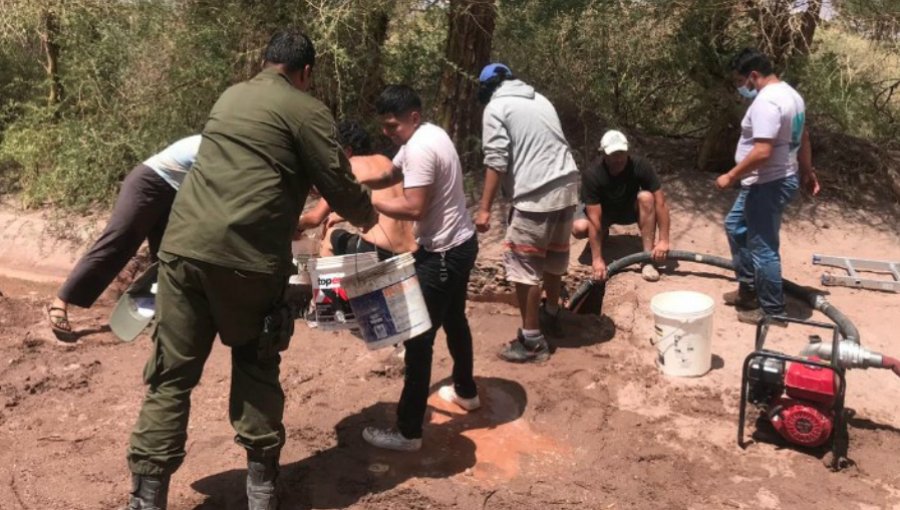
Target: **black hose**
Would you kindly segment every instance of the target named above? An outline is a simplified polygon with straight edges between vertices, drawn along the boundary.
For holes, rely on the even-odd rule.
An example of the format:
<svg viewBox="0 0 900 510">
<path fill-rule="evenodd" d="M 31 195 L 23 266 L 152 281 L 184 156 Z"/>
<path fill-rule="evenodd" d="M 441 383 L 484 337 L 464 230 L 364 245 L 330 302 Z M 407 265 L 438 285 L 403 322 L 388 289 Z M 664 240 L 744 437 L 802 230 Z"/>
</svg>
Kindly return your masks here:
<svg viewBox="0 0 900 510">
<path fill-rule="evenodd" d="M 783 280 L 783 287 L 786 292 L 804 301 L 812 308 L 820 311 L 835 323 L 844 338 L 855 343 L 859 343 L 860 339 L 859 333 L 855 325 L 841 312 L 827 301 L 823 295 L 814 289 L 803 287 L 788 280 Z M 705 264 L 733 271 L 733 265 L 731 260 L 722 257 L 679 250 L 673 250 L 668 253 L 667 259 L 692 262 Z M 614 261 L 607 268 L 608 279 L 621 272 L 627 267 L 641 263 L 648 263 L 652 261 L 652 255 L 648 252 L 639 252 Z M 599 282 L 589 279 L 580 285 L 570 300 L 569 310 L 577 311 L 593 290 L 604 292 L 606 282 Z M 602 304 L 602 295 L 600 300 Z"/>
</svg>

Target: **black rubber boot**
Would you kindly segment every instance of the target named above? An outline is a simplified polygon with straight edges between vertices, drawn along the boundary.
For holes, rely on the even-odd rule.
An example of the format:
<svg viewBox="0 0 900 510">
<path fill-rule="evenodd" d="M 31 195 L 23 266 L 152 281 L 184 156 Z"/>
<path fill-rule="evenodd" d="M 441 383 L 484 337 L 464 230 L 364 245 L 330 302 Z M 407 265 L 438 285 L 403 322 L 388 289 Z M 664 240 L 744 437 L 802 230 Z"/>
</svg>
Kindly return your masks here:
<svg viewBox="0 0 900 510">
<path fill-rule="evenodd" d="M 248 471 L 246 488 L 248 501 L 248 510 L 278 510 L 278 501 L 276 493 L 276 483 L 279 470 L 277 457 L 257 459 L 248 459 Z"/>
<path fill-rule="evenodd" d="M 169 475 L 153 476 L 132 474 L 132 491 L 130 495 L 129 503 L 125 510 L 166 510 L 167 506 L 167 499 L 170 477 Z"/>
</svg>

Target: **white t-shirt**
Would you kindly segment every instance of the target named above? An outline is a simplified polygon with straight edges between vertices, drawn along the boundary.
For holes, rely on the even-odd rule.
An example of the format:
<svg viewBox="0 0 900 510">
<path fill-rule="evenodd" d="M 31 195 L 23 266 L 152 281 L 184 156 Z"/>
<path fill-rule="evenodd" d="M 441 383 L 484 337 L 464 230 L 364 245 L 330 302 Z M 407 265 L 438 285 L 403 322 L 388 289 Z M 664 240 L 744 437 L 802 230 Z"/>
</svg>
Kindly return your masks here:
<svg viewBox="0 0 900 510">
<path fill-rule="evenodd" d="M 466 207 L 461 164 L 453 142 L 445 131 L 439 127 L 429 123 L 421 125 L 403 147 L 398 152 L 393 161 L 394 165 L 404 171 L 404 188 L 412 188 L 430 186 L 428 203 L 421 219 L 414 224 L 417 241 L 424 249 L 433 252 L 444 252 L 465 242 L 475 233 L 474 225 Z"/>
<path fill-rule="evenodd" d="M 151 168 L 177 191 L 196 159 L 202 136 L 198 134 L 179 140 L 160 152 L 146 160 L 142 163 Z"/>
<path fill-rule="evenodd" d="M 773 143 L 773 151 L 769 160 L 762 166 L 742 179 L 742 185 L 747 186 L 769 182 L 793 175 L 798 172 L 798 154 L 805 121 L 805 104 L 798 92 L 785 82 L 780 82 L 763 87 L 748 109 L 741 123 L 741 136 L 737 146 L 735 157 L 736 162 L 741 162 L 751 151 L 755 139 L 771 139 Z"/>
</svg>

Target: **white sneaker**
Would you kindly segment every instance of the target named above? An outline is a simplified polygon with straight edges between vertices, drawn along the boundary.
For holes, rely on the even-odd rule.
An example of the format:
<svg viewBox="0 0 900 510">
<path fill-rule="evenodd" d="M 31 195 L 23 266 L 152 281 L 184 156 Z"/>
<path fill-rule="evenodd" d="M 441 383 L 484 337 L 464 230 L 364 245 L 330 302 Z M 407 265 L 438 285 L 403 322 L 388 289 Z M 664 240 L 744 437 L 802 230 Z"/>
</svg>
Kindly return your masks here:
<svg viewBox="0 0 900 510">
<path fill-rule="evenodd" d="M 363 431 L 362 435 L 365 441 L 371 445 L 379 448 L 391 450 L 411 452 L 420 450 L 422 443 L 422 438 L 412 439 L 406 438 L 398 431 L 387 429 L 381 429 L 373 427 L 366 427 Z"/>
<path fill-rule="evenodd" d="M 455 388 L 451 385 L 447 385 L 440 388 L 438 393 L 440 398 L 447 402 L 454 404 L 467 411 L 473 411 L 481 407 L 480 399 L 477 395 L 472 398 L 465 398 L 461 397 L 455 392 Z"/>
<path fill-rule="evenodd" d="M 641 274 L 644 280 L 650 282 L 655 282 L 660 279 L 660 275 L 657 269 L 653 264 L 648 263 L 643 266 L 641 270 Z"/>
</svg>

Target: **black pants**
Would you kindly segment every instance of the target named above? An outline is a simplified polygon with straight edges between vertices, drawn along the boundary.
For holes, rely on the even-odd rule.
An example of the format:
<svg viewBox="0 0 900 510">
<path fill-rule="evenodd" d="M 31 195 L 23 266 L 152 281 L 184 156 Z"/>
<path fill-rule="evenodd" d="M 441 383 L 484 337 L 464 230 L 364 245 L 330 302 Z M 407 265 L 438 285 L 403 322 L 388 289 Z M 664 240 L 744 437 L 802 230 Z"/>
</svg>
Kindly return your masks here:
<svg viewBox="0 0 900 510">
<path fill-rule="evenodd" d="M 279 379 L 280 356 L 266 348 L 260 357 L 261 342 L 268 340 L 262 334 L 264 319 L 280 305 L 287 279 L 284 275 L 258 273 L 224 267 L 163 252 L 160 256 L 156 315 L 159 323 L 153 333 L 154 348 L 144 372 L 144 382 L 149 386 L 138 419 L 131 436 L 128 459 L 132 473 L 144 475 L 171 474 L 180 466 L 185 456 L 192 391 L 199 382 L 216 337 L 231 348 L 231 384 L 228 415 L 236 434 L 235 441 L 255 457 L 277 456 L 286 439 L 283 423 L 284 395 Z"/>
<path fill-rule="evenodd" d="M 392 252 L 381 248 L 361 238 L 360 234 L 354 234 L 342 229 L 336 229 L 332 231 L 330 239 L 334 255 L 347 255 L 351 254 L 371 252 L 376 251 L 379 261 L 383 261 L 394 256 Z"/>
<path fill-rule="evenodd" d="M 478 240 L 474 235 L 468 241 L 442 254 L 427 251 L 420 247 L 415 254 L 417 275 L 433 326 L 429 331 L 406 342 L 404 385 L 397 410 L 399 431 L 408 439 L 421 438 L 430 386 L 434 338 L 438 329 L 442 327 L 446 333 L 448 348 L 453 360 L 452 378 L 457 394 L 464 398 L 471 398 L 477 395 L 473 374 L 473 350 L 472 337 L 466 315 L 467 284 L 478 253 Z"/>
<path fill-rule="evenodd" d="M 152 169 L 144 165 L 138 165 L 128 175 L 124 181 L 109 221 L 103 233 L 91 248 L 79 261 L 58 293 L 59 298 L 68 303 L 86 308 L 91 306 L 136 253 L 144 239 L 148 240 L 151 256 L 155 260 L 167 223 L 176 190 Z"/>
</svg>

